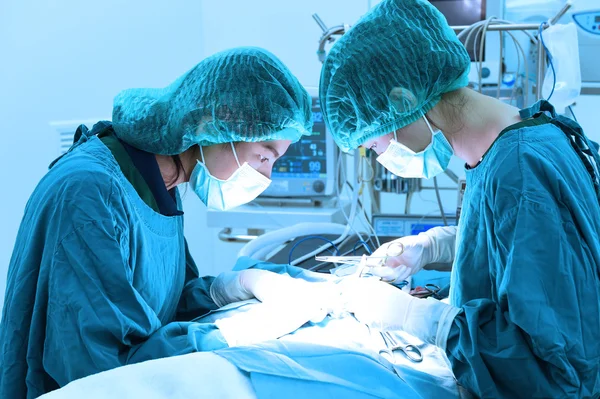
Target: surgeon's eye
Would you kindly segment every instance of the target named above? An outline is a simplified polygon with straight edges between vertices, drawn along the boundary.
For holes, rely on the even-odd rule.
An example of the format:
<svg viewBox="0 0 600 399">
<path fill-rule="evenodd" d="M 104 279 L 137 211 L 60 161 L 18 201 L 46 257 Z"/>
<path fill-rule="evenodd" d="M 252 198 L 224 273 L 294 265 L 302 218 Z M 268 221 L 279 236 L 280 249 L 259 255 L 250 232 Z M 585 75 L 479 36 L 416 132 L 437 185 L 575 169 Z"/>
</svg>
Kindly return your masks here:
<svg viewBox="0 0 600 399">
<path fill-rule="evenodd" d="M 261 163 L 269 162 L 270 161 L 269 158 L 263 156 L 259 154 L 259 158 Z"/>
</svg>

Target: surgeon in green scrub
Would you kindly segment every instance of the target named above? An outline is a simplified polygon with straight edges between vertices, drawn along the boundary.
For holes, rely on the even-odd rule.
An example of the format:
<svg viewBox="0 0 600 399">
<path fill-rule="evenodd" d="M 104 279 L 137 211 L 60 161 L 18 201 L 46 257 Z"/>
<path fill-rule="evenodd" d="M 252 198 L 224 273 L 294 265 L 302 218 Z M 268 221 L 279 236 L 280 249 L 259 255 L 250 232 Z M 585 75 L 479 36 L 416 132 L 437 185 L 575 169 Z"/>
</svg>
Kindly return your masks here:
<svg viewBox="0 0 600 399">
<path fill-rule="evenodd" d="M 273 163 L 300 137 L 311 132 L 311 98 L 298 81 L 276 57 L 259 48 L 237 48 L 208 57 L 165 89 L 130 89 L 115 98 L 112 122 L 98 122 L 91 131 L 81 125 L 69 152 L 54 163 L 34 191 L 26 207 L 9 268 L 4 311 L 0 328 L 0 398 L 33 398 L 63 386 L 73 380 L 116 367 L 146 360 L 226 347 L 257 325 L 282 318 L 277 312 L 262 312 L 260 318 L 233 318 L 223 325 L 191 322 L 195 318 L 228 303 L 257 297 L 264 303 L 285 303 L 292 296 L 305 293 L 309 283 L 302 284 L 290 277 L 259 270 L 224 273 L 217 277 L 202 277 L 202 263 L 198 268 L 189 254 L 183 234 L 183 213 L 177 185 L 186 182 L 208 208 L 226 211 L 254 199 L 268 186 Z M 300 316 L 284 327 L 294 330 L 312 316 Z"/>
<path fill-rule="evenodd" d="M 345 289 L 348 307 L 359 320 L 379 329 L 401 329 L 446 351 L 458 382 L 480 398 L 600 398 L 600 252 L 599 159 L 597 149 L 574 121 L 558 115 L 550 103 L 542 101 L 523 111 L 467 88 L 470 58 L 440 12 L 425 0 L 384 0 L 349 30 L 332 48 L 321 71 L 320 96 L 327 125 L 341 149 L 349 152 L 361 146 L 377 152 L 379 162 L 392 173 L 405 178 L 432 178 L 446 169 L 453 154 L 465 162 L 467 185 L 458 228 L 436 228 L 420 235 L 401 238 L 405 251 L 401 256 L 391 258 L 381 267 L 377 255 L 386 256 L 388 243 L 382 246 L 367 263 L 375 274 L 390 282 L 404 279 L 431 262 L 453 262 L 449 304 L 432 299 L 416 299 L 385 282 L 369 280 L 349 280 Z"/>
</svg>

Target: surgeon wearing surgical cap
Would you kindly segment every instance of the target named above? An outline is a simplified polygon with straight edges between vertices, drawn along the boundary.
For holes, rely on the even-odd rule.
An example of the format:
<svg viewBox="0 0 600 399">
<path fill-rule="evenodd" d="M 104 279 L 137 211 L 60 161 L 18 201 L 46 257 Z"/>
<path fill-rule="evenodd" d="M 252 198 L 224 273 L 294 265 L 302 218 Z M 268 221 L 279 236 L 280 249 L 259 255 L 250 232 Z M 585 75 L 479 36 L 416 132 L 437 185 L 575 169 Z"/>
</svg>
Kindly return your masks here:
<svg viewBox="0 0 600 399">
<path fill-rule="evenodd" d="M 378 329 L 401 329 L 445 351 L 459 383 L 481 398 L 600 398 L 600 224 L 598 151 L 576 122 L 557 114 L 550 103 L 542 101 L 523 111 L 467 88 L 470 61 L 467 53 L 440 12 L 425 0 L 385 0 L 372 9 L 333 46 L 323 66 L 319 93 L 328 128 L 341 149 L 347 152 L 361 146 L 377 152 L 379 162 L 392 173 L 404 178 L 432 178 L 446 169 L 453 154 L 465 161 L 467 184 L 458 228 L 444 227 L 400 239 L 406 249 L 402 255 L 389 258 L 385 266 L 378 266 L 378 254 L 385 257 L 389 243 L 382 246 L 366 264 L 385 281 L 393 282 L 405 279 L 429 263 L 453 261 L 449 304 L 432 299 L 417 299 L 382 281 L 349 280 L 344 291 L 350 308 L 358 319 Z"/>
<path fill-rule="evenodd" d="M 228 210 L 254 199 L 268 186 L 273 164 L 289 146 L 311 131 L 311 99 L 295 77 L 275 56 L 259 48 L 237 48 L 208 57 L 165 89 L 133 89 L 122 92 L 115 98 L 112 122 L 98 122 L 91 131 L 81 125 L 69 152 L 53 164 L 28 201 L 10 263 L 5 303 L 0 332 L 0 398 L 34 398 L 86 376 L 135 362 L 199 351 L 209 351 L 240 342 L 242 334 L 269 317 L 280 317 L 276 312 L 263 314 L 262 319 L 230 318 L 223 325 L 191 322 L 196 318 L 226 304 L 256 297 L 265 303 L 284 303 L 290 297 L 307 291 L 309 283 L 299 284 L 292 278 L 261 270 L 223 273 L 217 277 L 203 277 L 189 253 L 183 234 L 183 214 L 177 185 L 186 181 L 209 209 Z M 300 314 L 288 328 L 293 331 L 312 316 Z"/>
</svg>

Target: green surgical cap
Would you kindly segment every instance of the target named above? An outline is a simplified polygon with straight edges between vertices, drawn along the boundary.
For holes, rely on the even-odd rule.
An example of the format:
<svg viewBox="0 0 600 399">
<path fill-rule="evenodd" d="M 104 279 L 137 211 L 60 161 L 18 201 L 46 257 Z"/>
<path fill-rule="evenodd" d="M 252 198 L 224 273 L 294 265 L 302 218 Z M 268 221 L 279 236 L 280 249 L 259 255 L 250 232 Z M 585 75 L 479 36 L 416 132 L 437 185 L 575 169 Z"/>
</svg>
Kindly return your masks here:
<svg viewBox="0 0 600 399">
<path fill-rule="evenodd" d="M 357 148 L 368 140 L 387 134 L 410 124 L 418 119 L 436 105 L 443 94 L 467 85 L 470 60 L 466 50 L 439 11 L 425 0 L 384 0 L 375 7 L 335 43 L 325 61 L 322 71 L 320 85 L 320 99 L 328 128 L 341 149 L 346 152 Z"/>
<path fill-rule="evenodd" d="M 302 135 L 310 135 L 312 128 L 311 97 L 282 62 L 269 52 L 260 48 L 244 47 L 221 52 L 206 58 L 172 84 L 164 89 L 129 89 L 118 94 L 114 101 L 113 112 L 113 127 L 118 137 L 134 147 L 156 154 L 170 155 L 179 154 L 196 144 L 201 146 L 240 141 L 256 142 L 285 139 L 296 143 Z"/>
</svg>

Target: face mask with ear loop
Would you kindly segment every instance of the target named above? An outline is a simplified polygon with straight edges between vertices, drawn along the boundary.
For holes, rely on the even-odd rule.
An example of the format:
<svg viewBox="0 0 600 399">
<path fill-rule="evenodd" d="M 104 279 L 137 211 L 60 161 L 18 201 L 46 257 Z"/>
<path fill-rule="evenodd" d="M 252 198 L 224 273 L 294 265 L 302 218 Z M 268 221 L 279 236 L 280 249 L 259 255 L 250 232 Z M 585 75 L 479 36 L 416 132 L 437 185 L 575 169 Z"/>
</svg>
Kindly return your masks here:
<svg viewBox="0 0 600 399">
<path fill-rule="evenodd" d="M 382 154 L 377 157 L 377 161 L 392 173 L 400 177 L 407 178 L 424 178 L 429 179 L 445 171 L 453 154 L 453 150 L 450 144 L 440 130 L 434 131 L 424 114 L 423 117 L 432 135 L 431 143 L 422 151 L 417 153 L 397 141 L 396 132 L 394 132 L 394 139 L 390 141 L 388 148 Z"/>
<path fill-rule="evenodd" d="M 270 184 L 271 180 L 260 173 L 246 162 L 241 166 L 233 143 L 231 143 L 232 150 L 236 161 L 238 165 L 238 169 L 226 180 L 222 180 L 217 178 L 212 175 L 206 166 L 202 148 L 200 145 L 200 150 L 202 162 L 198 161 L 192 172 L 189 183 L 192 189 L 208 209 L 215 210 L 226 211 L 247 203 L 252 201 L 266 189 Z"/>
</svg>

